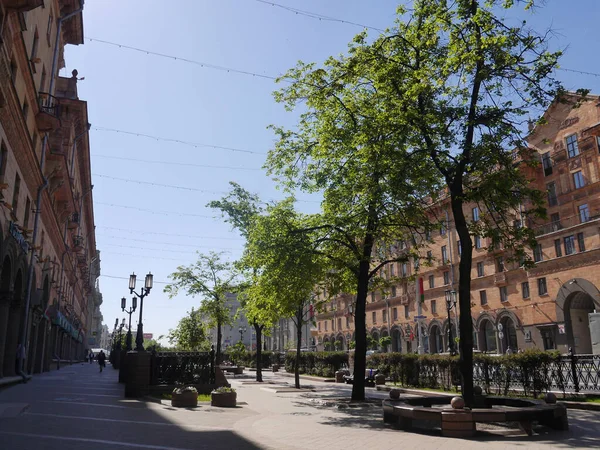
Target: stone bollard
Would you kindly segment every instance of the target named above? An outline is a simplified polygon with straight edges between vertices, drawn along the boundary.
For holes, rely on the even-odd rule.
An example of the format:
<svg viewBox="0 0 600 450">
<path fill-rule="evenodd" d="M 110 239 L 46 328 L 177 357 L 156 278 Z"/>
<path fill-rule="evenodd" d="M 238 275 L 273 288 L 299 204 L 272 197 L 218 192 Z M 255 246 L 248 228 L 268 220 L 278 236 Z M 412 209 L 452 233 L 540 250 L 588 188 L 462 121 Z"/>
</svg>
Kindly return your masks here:
<svg viewBox="0 0 600 450">
<path fill-rule="evenodd" d="M 278 372 L 279 370 L 279 365 L 277 364 L 273 364 L 272 367 L 272 372 Z"/>
<path fill-rule="evenodd" d="M 375 384 L 376 386 L 381 385 L 385 385 L 385 375 L 383 374 L 379 374 L 375 375 Z"/>
<path fill-rule="evenodd" d="M 345 371 L 339 370 L 335 372 L 335 382 L 338 383 L 342 383 L 346 380 L 344 380 Z"/>
</svg>

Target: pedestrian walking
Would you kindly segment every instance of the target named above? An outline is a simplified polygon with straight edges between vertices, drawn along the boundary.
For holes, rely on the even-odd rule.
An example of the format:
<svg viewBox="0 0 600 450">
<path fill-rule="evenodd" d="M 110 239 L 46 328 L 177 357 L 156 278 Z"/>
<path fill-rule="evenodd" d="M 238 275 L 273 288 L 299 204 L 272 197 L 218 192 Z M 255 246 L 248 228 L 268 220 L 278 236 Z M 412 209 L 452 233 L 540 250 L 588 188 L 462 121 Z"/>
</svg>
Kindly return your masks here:
<svg viewBox="0 0 600 450">
<path fill-rule="evenodd" d="M 94 359 L 94 355 L 92 351 L 90 351 L 88 357 L 89 355 L 89 363 L 92 364 Z"/>
<path fill-rule="evenodd" d="M 99 354 L 97 356 L 98 363 L 100 368 L 99 371 L 102 372 L 104 367 L 105 367 L 106 356 L 103 351 L 102 349 Z"/>
</svg>

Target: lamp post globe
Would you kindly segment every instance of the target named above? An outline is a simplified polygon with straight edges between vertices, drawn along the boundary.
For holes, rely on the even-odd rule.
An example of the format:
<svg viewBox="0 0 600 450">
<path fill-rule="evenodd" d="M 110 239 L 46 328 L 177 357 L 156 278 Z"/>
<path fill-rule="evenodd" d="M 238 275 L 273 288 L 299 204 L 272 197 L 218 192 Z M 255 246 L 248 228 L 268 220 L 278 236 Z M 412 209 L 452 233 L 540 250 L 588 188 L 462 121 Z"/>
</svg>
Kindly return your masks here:
<svg viewBox="0 0 600 450">
<path fill-rule="evenodd" d="M 136 337 L 136 344 L 135 351 L 144 351 L 143 344 L 143 300 L 150 292 L 153 286 L 153 276 L 150 271 L 145 277 L 144 284 L 139 293 L 135 292 L 136 284 L 136 277 L 135 273 L 130 274 L 129 285 L 130 294 L 135 294 L 140 299 L 139 318 Z M 132 305 L 136 305 L 136 301 L 132 301 Z"/>
</svg>

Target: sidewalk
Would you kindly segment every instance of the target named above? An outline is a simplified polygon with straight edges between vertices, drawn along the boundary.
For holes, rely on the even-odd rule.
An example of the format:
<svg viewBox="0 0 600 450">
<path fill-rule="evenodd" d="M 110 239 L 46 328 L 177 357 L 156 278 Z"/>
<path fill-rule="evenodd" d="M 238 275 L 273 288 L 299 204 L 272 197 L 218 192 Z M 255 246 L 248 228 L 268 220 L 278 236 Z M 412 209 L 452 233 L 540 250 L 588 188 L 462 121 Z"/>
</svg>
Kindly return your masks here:
<svg viewBox="0 0 600 450">
<path fill-rule="evenodd" d="M 544 448 L 598 448 L 600 444 L 600 413 L 588 411 L 569 411 L 571 430 L 527 437 L 507 429 L 506 436 L 482 436 L 472 440 L 444 439 L 435 432 L 404 432 L 384 425 L 378 400 L 366 406 L 353 407 L 348 404 L 351 386 L 320 381 L 303 379 L 301 391 L 292 388 L 293 382 L 288 376 L 269 373 L 263 374 L 265 383 L 256 384 L 252 373 L 229 380 L 238 393 L 238 408 L 213 408 L 205 403 L 194 409 L 175 409 L 168 404 L 124 399 L 123 386 L 117 383 L 118 372 L 110 367 L 100 374 L 97 365 L 80 364 L 34 377 L 30 383 L 16 385 L 0 392 L 0 449 L 5 450 L 38 449 L 58 450 L 81 449 L 91 450 L 122 449 L 183 450 L 210 449 L 271 449 L 276 450 L 397 449 L 406 446 L 428 449 L 460 450 L 479 449 L 483 445 L 489 450 L 523 447 L 538 450 Z M 377 399 L 385 398 L 388 394 L 369 387 L 367 396 Z"/>
</svg>

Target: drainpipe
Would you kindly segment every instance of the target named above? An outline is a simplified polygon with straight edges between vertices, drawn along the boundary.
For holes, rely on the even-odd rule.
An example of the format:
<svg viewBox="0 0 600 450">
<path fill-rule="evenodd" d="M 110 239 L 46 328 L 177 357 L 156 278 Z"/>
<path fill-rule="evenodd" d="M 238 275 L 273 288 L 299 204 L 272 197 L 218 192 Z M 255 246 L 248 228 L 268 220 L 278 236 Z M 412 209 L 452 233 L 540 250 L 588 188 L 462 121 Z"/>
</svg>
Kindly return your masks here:
<svg viewBox="0 0 600 450">
<path fill-rule="evenodd" d="M 22 329 L 20 337 L 20 343 L 24 346 L 26 343 L 28 332 L 29 309 L 31 301 L 31 296 L 35 259 L 35 246 L 39 224 L 43 191 L 48 187 L 48 180 L 44 174 L 45 158 L 46 150 L 48 145 L 49 133 L 46 132 L 43 140 L 41 157 L 40 162 L 40 169 L 43 179 L 43 183 L 38 189 L 36 201 L 36 208 L 34 220 L 34 227 L 32 237 L 30 262 L 28 271 L 26 295 L 25 298 L 25 309 Z M 57 68 L 62 26 L 63 21 L 67 20 L 83 11 L 84 4 L 84 0 L 80 0 L 80 8 L 58 19 L 57 31 L 53 53 L 52 67 L 48 94 L 53 95 L 55 79 Z M 24 368 L 27 356 L 27 352 L 25 352 L 25 358 L 20 358 L 19 369 L 19 374 L 26 379 L 24 372 Z"/>
</svg>

